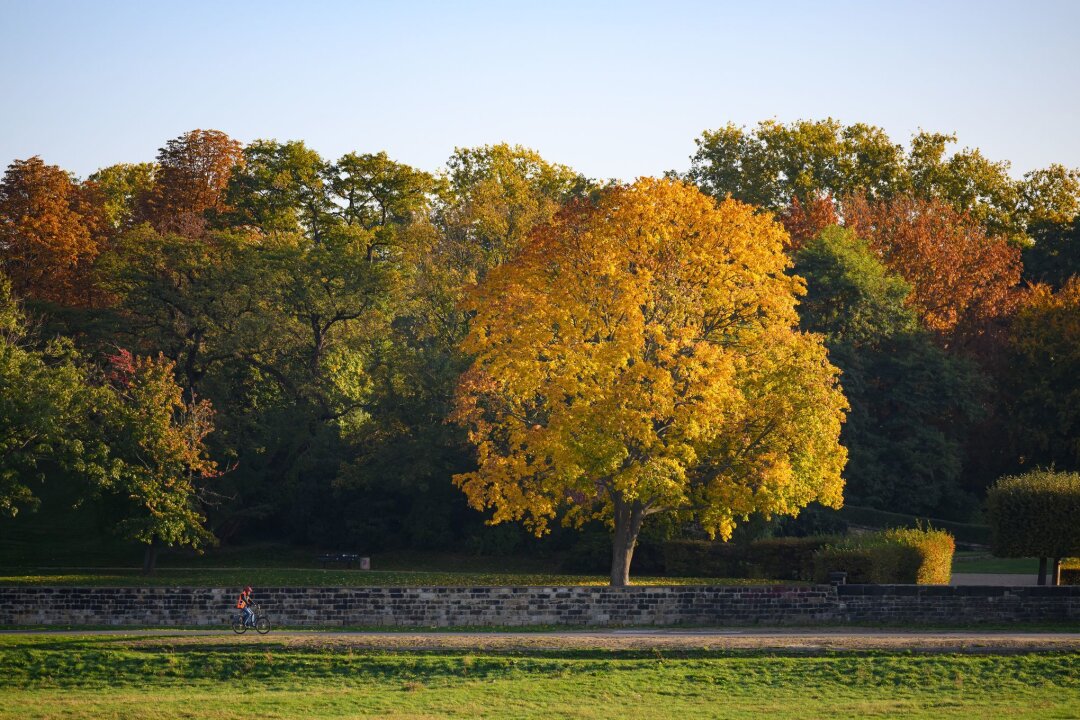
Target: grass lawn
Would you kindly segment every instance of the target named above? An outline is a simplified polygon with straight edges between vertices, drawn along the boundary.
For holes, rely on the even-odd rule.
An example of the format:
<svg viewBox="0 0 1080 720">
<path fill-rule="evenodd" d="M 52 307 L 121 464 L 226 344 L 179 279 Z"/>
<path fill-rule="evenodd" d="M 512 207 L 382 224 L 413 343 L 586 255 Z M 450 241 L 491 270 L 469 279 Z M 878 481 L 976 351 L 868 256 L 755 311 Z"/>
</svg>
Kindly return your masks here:
<svg viewBox="0 0 1080 720">
<path fill-rule="evenodd" d="M 1005 574 L 1036 574 L 1038 570 L 1038 560 L 1034 558 L 997 558 L 985 551 L 977 552 L 957 552 L 954 556 L 952 569 L 954 573 Z"/>
<path fill-rule="evenodd" d="M 224 636 L 192 644 L 171 644 L 168 638 L 6 636 L 0 639 L 0 718 L 105 717 L 203 718 L 483 717 L 545 718 L 559 717 L 608 718 L 618 714 L 632 718 L 819 718 L 856 717 L 957 718 L 973 717 L 1074 718 L 1080 715 L 1080 653 L 1004 655 L 932 655 L 881 653 L 802 655 L 696 651 L 678 653 L 590 651 L 511 652 L 413 651 L 395 652 L 316 647 L 308 649 L 245 643 Z"/>
<path fill-rule="evenodd" d="M 374 556 L 373 563 L 378 569 L 370 571 L 350 570 L 342 567 L 318 568 L 311 550 L 276 546 L 256 546 L 251 548 L 222 550 L 207 556 L 182 555 L 164 556 L 155 576 L 145 577 L 134 567 L 68 567 L 32 566 L 0 567 L 0 586 L 23 585 L 158 586 L 230 587 L 250 584 L 261 587 L 298 586 L 348 587 L 379 586 L 601 585 L 609 583 L 605 575 L 562 574 L 553 571 L 547 559 L 479 557 L 459 554 L 400 552 Z M 1000 573 L 1033 574 L 1037 572 L 1037 559 L 997 559 L 985 552 L 958 552 L 954 558 L 953 573 Z M 655 585 L 712 584 L 731 585 L 773 584 L 781 581 L 720 578 L 631 577 L 634 584 Z"/>
<path fill-rule="evenodd" d="M 260 588 L 296 586 L 301 587 L 352 587 L 375 586 L 405 587 L 442 586 L 495 586 L 608 585 L 608 576 L 588 575 L 566 575 L 547 573 L 396 571 L 378 571 L 265 568 L 159 569 L 154 576 L 145 576 L 136 570 L 115 570 L 107 569 L 38 571 L 30 569 L 0 569 L 0 586 L 65 585 L 96 586 L 240 587 L 249 584 Z M 631 582 L 638 585 L 699 585 L 703 584 L 742 585 L 772 584 L 777 581 L 717 578 L 634 577 Z"/>
</svg>

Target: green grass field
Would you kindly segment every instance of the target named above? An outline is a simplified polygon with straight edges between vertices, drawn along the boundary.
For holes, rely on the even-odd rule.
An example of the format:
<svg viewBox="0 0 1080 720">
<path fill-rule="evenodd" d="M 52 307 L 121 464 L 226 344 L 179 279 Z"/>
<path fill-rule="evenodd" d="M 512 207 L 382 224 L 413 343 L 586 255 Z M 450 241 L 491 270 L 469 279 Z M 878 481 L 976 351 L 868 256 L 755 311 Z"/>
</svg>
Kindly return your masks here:
<svg viewBox="0 0 1080 720">
<path fill-rule="evenodd" d="M 1036 574 L 1038 570 L 1038 560 L 1034 558 L 996 558 L 987 551 L 980 551 L 976 552 L 957 552 L 954 556 L 952 569 L 954 573 L 1027 574 Z"/>
<path fill-rule="evenodd" d="M 635 718 L 821 718 L 854 717 L 965 718 L 969 717 L 1068 718 L 1080 717 L 1080 653 L 1003 655 L 836 654 L 815 656 L 707 651 L 673 653 L 594 650 L 496 653 L 360 651 L 348 648 L 300 648 L 239 642 L 225 636 L 196 643 L 171 644 L 167 638 L 7 636 L 0 638 L 0 718 L 204 718 L 481 717 L 548 718 L 556 717 L 609 718 L 620 714 Z"/>
</svg>

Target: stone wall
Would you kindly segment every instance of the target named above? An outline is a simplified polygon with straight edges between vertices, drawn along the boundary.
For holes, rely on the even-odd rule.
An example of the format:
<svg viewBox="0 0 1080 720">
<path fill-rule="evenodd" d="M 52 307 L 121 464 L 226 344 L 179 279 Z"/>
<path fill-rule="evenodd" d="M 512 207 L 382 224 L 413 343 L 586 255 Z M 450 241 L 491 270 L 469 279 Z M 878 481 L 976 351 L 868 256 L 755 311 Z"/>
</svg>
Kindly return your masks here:
<svg viewBox="0 0 1080 720">
<path fill-rule="evenodd" d="M 837 619 L 844 622 L 943 625 L 1030 622 L 1080 622 L 1080 587 L 1019 586 L 1015 587 L 908 585 L 847 585 L 838 587 Z"/>
<path fill-rule="evenodd" d="M 375 626 L 418 627 L 564 625 L 575 626 L 642 625 L 736 626 L 741 625 L 806 625 L 849 622 L 868 623 L 958 624 L 1080 621 L 1080 587 L 1014 587 L 874 586 L 834 586 L 564 587 L 336 588 L 257 588 L 256 597 L 276 625 Z M 0 625 L 217 625 L 226 623 L 239 590 L 178 588 L 94 588 L 0 587 Z"/>
</svg>

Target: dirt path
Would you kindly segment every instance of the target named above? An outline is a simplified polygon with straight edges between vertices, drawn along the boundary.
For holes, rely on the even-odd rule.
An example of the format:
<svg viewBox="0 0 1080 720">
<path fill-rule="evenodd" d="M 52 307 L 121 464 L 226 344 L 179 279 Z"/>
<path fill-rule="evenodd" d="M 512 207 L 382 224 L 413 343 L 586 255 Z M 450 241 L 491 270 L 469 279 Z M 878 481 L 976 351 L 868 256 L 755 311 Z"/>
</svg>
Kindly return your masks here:
<svg viewBox="0 0 1080 720">
<path fill-rule="evenodd" d="M 1080 653 L 1080 632 L 903 631 L 854 628 L 823 629 L 631 629 L 539 632 L 364 632 L 296 631 L 272 632 L 264 637 L 249 633 L 239 637 L 225 630 L 178 631 L 174 630 L 30 631 L 7 631 L 3 634 L 23 634 L 47 636 L 106 636 L 134 646 L 200 646 L 240 643 L 302 649 L 316 648 L 401 651 L 428 650 L 510 652 L 521 651 L 610 650 L 686 651 L 769 650 L 812 653 L 830 651 L 894 651 L 982 653 L 1063 651 Z"/>
</svg>

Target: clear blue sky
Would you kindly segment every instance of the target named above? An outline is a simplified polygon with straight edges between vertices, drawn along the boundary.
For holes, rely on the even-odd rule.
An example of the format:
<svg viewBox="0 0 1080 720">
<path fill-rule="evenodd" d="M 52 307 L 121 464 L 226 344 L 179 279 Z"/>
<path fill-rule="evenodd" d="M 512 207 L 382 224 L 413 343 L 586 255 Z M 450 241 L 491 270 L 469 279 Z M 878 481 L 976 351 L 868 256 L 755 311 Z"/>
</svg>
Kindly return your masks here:
<svg viewBox="0 0 1080 720">
<path fill-rule="evenodd" d="M 1016 174 L 1054 162 L 1080 167 L 1080 2 L 1028 0 L 1024 2 L 888 2 L 881 0 L 830 2 L 588 2 L 465 2 L 221 2 L 0 0 L 0 163 L 37 154 L 82 176 L 110 163 L 151 160 L 164 141 L 192 128 L 218 128 L 245 142 L 256 138 L 301 139 L 325 156 L 385 150 L 394 158 L 433 171 L 456 147 L 505 141 L 524 144 L 594 177 L 630 178 L 685 168 L 701 131 L 725 124 L 826 117 L 877 124 L 904 143 L 917 128 L 958 132 L 961 144 L 980 148 L 992 159 L 1010 159 Z"/>
</svg>

